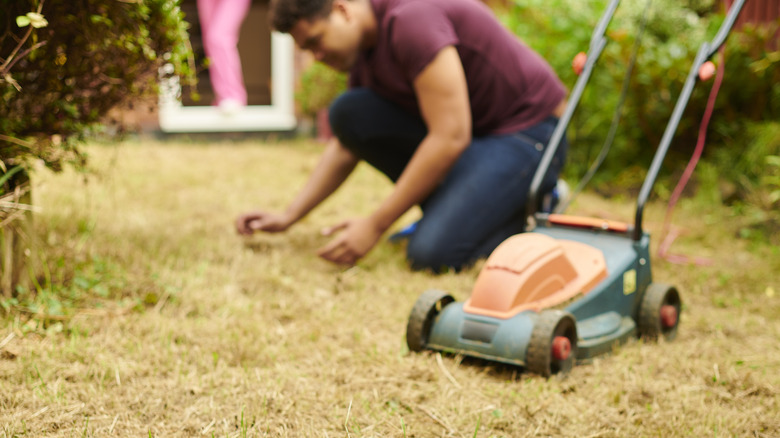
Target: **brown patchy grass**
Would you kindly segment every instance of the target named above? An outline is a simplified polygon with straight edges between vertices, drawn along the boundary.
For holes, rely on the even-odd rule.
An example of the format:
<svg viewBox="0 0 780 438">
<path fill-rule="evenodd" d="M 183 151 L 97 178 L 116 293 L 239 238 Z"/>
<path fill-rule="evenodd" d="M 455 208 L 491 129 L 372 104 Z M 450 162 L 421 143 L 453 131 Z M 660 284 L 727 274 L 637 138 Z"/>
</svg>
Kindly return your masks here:
<svg viewBox="0 0 780 438">
<path fill-rule="evenodd" d="M 366 166 L 331 200 L 287 234 L 258 236 L 244 242 L 231 229 L 234 215 L 250 207 L 283 208 L 317 160 L 319 144 L 252 140 L 212 143 L 142 141 L 87 148 L 100 175 L 87 181 L 72 172 L 35 174 L 36 228 L 48 246 L 79 260 L 100 259 L 120 266 L 124 281 L 112 285 L 111 299 L 74 312 L 64 323 L 44 329 L 25 313 L 15 313 L 0 325 L 0 436 L 210 436 L 291 437 L 780 436 L 780 340 L 779 249 L 736 239 L 733 221 L 721 210 L 688 200 L 678 207 L 674 223 L 685 231 L 672 250 L 711 258 L 712 266 L 678 265 L 654 258 L 654 278 L 680 287 L 685 306 L 678 340 L 666 344 L 630 343 L 591 363 L 575 367 L 569 378 L 545 380 L 516 368 L 459 357 L 408 353 L 403 340 L 408 313 L 420 293 L 432 287 L 449 291 L 459 300 L 466 299 L 479 269 L 437 276 L 407 270 L 402 248 L 384 242 L 356 268 L 344 270 L 317 259 L 313 252 L 327 240 L 317 230 L 345 216 L 367 213 L 391 187 Z M 606 200 L 585 194 L 570 211 L 632 221 L 634 200 Z M 654 203 L 646 214 L 650 230 L 660 233 L 664 205 Z M 132 307 L 133 298 L 149 304 Z"/>
</svg>

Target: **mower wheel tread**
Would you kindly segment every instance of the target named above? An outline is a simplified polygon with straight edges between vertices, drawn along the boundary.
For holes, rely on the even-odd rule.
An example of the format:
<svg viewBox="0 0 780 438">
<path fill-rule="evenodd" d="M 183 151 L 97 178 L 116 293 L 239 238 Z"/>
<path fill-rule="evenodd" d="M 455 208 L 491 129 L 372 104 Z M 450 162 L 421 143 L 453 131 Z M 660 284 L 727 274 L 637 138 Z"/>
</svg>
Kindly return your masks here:
<svg viewBox="0 0 780 438">
<path fill-rule="evenodd" d="M 678 290 L 673 286 L 661 283 L 651 283 L 647 288 L 641 302 L 638 321 L 638 330 L 641 338 L 652 340 L 656 340 L 662 337 L 667 341 L 671 341 L 676 337 L 679 320 L 679 316 L 681 309 L 681 302 Z M 665 327 L 662 321 L 661 310 L 664 305 L 670 305 L 675 307 L 677 319 L 672 327 Z"/>
<path fill-rule="evenodd" d="M 407 326 L 406 339 L 409 350 L 415 352 L 423 351 L 426 347 L 435 317 L 449 304 L 455 301 L 453 297 L 445 292 L 438 290 L 427 290 L 417 300 L 411 312 Z"/>
<path fill-rule="evenodd" d="M 576 361 L 578 336 L 574 317 L 568 312 L 561 310 L 543 310 L 538 316 L 533 328 L 526 353 L 526 367 L 529 371 L 544 377 L 549 377 L 555 374 L 565 374 L 569 372 Z M 569 339 L 571 351 L 566 360 L 556 360 L 553 356 L 553 341 L 558 336 L 564 336 Z"/>
</svg>

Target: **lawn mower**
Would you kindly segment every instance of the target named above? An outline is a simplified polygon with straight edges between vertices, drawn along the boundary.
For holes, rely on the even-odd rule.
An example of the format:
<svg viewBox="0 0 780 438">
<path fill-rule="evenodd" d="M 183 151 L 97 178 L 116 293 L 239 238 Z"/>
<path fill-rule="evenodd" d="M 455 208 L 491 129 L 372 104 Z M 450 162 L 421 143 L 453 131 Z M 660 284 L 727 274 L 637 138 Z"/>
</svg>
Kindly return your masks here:
<svg viewBox="0 0 780 438">
<path fill-rule="evenodd" d="M 526 232 L 512 236 L 500 244 L 487 259 L 480 271 L 470 297 L 461 304 L 445 291 L 429 290 L 421 295 L 412 309 L 407 326 L 406 338 L 409 349 L 415 352 L 427 349 L 459 354 L 520 366 L 531 372 L 547 377 L 568 372 L 576 363 L 613 350 L 615 346 L 636 337 L 672 340 L 677 333 L 681 310 L 681 297 L 676 287 L 653 281 L 650 264 L 649 233 L 642 228 L 643 211 L 665 156 L 696 82 L 711 76 L 712 64 L 709 60 L 724 42 L 745 1 L 735 0 L 714 39 L 700 47 L 639 193 L 634 224 L 554 213 L 537 212 L 537 193 L 596 61 L 606 43 L 604 33 L 620 0 L 612 0 L 593 33 L 586 60 L 566 108 L 553 134 L 532 182 L 527 203 L 529 225 Z"/>
</svg>

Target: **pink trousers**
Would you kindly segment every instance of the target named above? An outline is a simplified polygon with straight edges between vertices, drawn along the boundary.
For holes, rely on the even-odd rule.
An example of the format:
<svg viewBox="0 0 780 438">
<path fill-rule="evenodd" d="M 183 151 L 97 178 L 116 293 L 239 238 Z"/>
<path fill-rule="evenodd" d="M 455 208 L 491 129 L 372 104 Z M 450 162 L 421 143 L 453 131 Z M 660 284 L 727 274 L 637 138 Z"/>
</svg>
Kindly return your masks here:
<svg viewBox="0 0 780 438">
<path fill-rule="evenodd" d="M 252 0 L 197 0 L 197 5 L 205 52 L 210 61 L 209 70 L 212 86 L 216 96 L 216 105 L 226 100 L 232 100 L 241 105 L 246 105 L 247 97 L 237 45 L 241 26 L 249 10 Z"/>
</svg>

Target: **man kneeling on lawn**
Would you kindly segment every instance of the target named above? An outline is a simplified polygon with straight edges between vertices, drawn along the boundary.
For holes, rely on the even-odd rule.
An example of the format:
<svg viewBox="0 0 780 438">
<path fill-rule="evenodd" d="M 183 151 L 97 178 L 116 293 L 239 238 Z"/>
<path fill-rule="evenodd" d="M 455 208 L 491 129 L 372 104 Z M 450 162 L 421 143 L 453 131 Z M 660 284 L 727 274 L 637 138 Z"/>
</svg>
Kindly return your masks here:
<svg viewBox="0 0 780 438">
<path fill-rule="evenodd" d="M 247 235 L 257 231 L 280 232 L 288 229 L 328 197 L 344 182 L 360 160 L 364 160 L 395 182 L 392 193 L 367 217 L 348 219 L 325 230 L 336 237 L 318 251 L 319 256 L 336 264 L 353 265 L 370 251 L 394 222 L 413 206 L 420 205 L 423 215 L 409 239 L 406 254 L 413 269 L 459 269 L 487 255 L 507 237 L 522 232 L 525 222 L 525 203 L 533 175 L 565 104 L 565 89 L 547 62 L 501 25 L 488 7 L 476 0 L 273 0 L 271 6 L 272 25 L 278 31 L 291 34 L 299 48 L 313 52 L 316 59 L 336 69 L 350 73 L 349 89 L 330 106 L 330 122 L 334 135 L 307 183 L 283 212 L 251 211 L 236 218 L 237 232 Z M 552 191 L 564 162 L 567 146 L 564 138 L 542 185 L 541 193 Z"/>
</svg>

